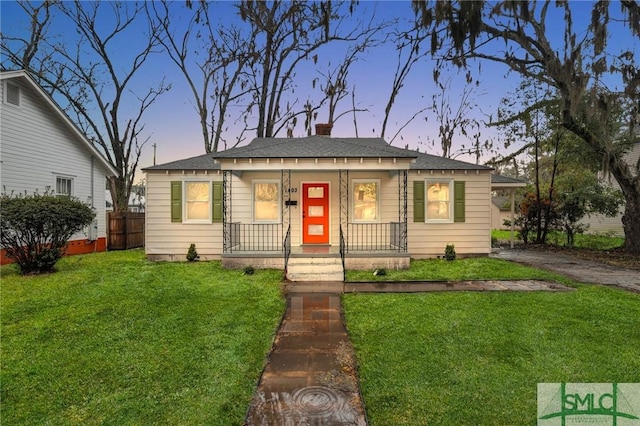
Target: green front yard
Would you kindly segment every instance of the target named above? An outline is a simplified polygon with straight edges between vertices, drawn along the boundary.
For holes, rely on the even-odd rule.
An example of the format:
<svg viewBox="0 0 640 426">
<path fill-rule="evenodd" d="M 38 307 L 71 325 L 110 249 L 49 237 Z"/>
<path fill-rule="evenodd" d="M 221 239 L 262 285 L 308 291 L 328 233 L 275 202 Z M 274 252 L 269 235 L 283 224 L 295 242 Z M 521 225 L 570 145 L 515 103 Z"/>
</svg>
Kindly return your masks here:
<svg viewBox="0 0 640 426">
<path fill-rule="evenodd" d="M 258 271 L 252 276 L 222 269 L 218 262 L 178 263 L 152 263 L 145 260 L 142 251 L 129 251 L 63 258 L 56 274 L 28 277 L 17 276 L 12 266 L 2 268 L 1 299 L 2 349 L 1 404 L 3 424 L 188 424 L 238 425 L 242 422 L 284 308 L 280 287 L 281 271 Z M 640 295 L 601 286 L 583 286 L 535 269 L 496 259 L 473 259 L 416 261 L 409 271 L 389 272 L 385 279 L 556 279 L 578 290 L 558 293 L 466 292 L 415 294 L 350 294 L 343 297 L 346 320 L 360 366 L 361 387 L 371 425 L 408 424 L 535 424 L 537 382 L 640 382 Z M 350 279 L 360 279 L 358 273 L 350 273 Z M 371 270 L 362 279 L 372 279 Z"/>
<path fill-rule="evenodd" d="M 538 382 L 640 382 L 640 295 L 600 286 L 578 286 L 577 291 L 560 293 L 527 293 L 505 292 L 405 294 L 352 294 L 344 296 L 343 303 L 348 328 L 357 354 L 362 391 L 371 425 L 536 425 L 536 392 Z"/>
<path fill-rule="evenodd" d="M 236 425 L 242 422 L 284 308 L 279 285 L 281 271 L 260 271 L 252 276 L 221 269 L 219 262 L 181 263 L 150 263 L 140 250 L 64 258 L 58 265 L 59 272 L 50 275 L 23 277 L 17 275 L 12 266 L 2 268 L 1 302 L 2 338 L 1 406 L 3 424 L 203 424 Z"/>
</svg>

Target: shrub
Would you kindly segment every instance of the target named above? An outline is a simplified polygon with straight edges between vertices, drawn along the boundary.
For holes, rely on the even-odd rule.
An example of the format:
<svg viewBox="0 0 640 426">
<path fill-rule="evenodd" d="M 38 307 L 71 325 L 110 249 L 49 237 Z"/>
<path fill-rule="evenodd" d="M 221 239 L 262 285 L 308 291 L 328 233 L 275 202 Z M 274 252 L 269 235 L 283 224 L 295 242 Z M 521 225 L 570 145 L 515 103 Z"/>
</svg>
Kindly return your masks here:
<svg viewBox="0 0 640 426">
<path fill-rule="evenodd" d="M 9 258 L 14 259 L 22 274 L 50 272 L 63 254 L 70 238 L 93 221 L 95 213 L 91 207 L 71 197 L 66 196 L 42 195 L 37 194 L 14 196 L 5 194 L 0 196 L 0 243 Z"/>
<path fill-rule="evenodd" d="M 195 244 L 191 243 L 186 256 L 187 260 L 191 262 L 196 261 L 199 259 L 199 255 L 196 249 Z"/>
<path fill-rule="evenodd" d="M 455 245 L 451 244 L 447 244 L 445 248 L 445 252 L 444 257 L 447 260 L 452 261 L 456 259 Z"/>
<path fill-rule="evenodd" d="M 384 268 L 376 268 L 373 273 L 374 276 L 383 276 L 387 275 L 386 269 Z"/>
</svg>

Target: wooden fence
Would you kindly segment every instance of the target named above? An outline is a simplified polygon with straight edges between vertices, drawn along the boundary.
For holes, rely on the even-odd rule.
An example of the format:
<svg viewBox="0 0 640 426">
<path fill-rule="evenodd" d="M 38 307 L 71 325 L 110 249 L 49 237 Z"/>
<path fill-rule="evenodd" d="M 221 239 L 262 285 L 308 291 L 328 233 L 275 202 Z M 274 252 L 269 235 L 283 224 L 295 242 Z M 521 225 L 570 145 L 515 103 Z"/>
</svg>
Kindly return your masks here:
<svg viewBox="0 0 640 426">
<path fill-rule="evenodd" d="M 145 213 L 123 212 L 109 212 L 107 217 L 108 227 L 108 250 L 125 250 L 144 246 L 145 234 L 144 236 L 145 224 Z"/>
</svg>

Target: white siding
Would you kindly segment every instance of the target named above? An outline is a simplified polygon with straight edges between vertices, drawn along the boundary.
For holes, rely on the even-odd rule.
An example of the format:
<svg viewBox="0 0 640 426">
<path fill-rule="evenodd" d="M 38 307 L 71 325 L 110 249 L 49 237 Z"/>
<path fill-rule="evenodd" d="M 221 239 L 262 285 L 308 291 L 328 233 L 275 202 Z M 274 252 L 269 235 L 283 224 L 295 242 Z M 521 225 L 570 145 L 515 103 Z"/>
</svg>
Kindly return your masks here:
<svg viewBox="0 0 640 426">
<path fill-rule="evenodd" d="M 90 203 L 95 207 L 98 226 L 98 238 L 106 236 L 105 206 L 104 190 L 106 171 L 99 160 L 95 159 L 84 145 L 53 112 L 50 107 L 32 88 L 16 78 L 10 82 L 20 87 L 20 107 L 4 103 L 5 81 L 0 82 L 1 115 L 0 124 L 0 154 L 1 164 L 0 179 L 3 193 L 42 193 L 49 189 L 55 190 L 56 175 L 63 175 L 73 178 L 73 195 L 81 201 Z M 78 233 L 72 239 L 83 239 L 88 236 L 84 233 Z"/>
<path fill-rule="evenodd" d="M 410 172 L 408 182 L 408 252 L 415 259 L 442 255 L 446 244 L 455 243 L 457 254 L 490 254 L 490 229 L 491 225 L 490 172 L 481 173 L 457 171 L 453 174 L 450 170 L 445 177 L 465 181 L 466 202 L 466 221 L 462 223 L 434 224 L 413 222 L 413 181 L 430 177 L 427 173 Z M 222 253 L 222 224 L 200 224 L 172 223 L 170 216 L 170 185 L 172 181 L 183 181 L 191 179 L 209 179 L 220 182 L 223 176 L 218 172 L 184 172 L 179 171 L 165 172 L 147 173 L 146 248 L 147 255 L 161 259 L 184 260 L 189 244 L 194 243 L 202 258 L 218 258 Z M 287 216 L 283 222 L 291 224 L 291 246 L 302 245 L 301 224 L 302 183 L 327 182 L 330 186 L 330 245 L 339 244 L 340 206 L 340 185 L 338 172 L 314 172 L 292 172 L 290 185 L 295 191 L 291 193 L 291 199 L 299 204 L 290 207 L 290 222 Z M 266 171 L 245 172 L 239 177 L 233 175 L 231 184 L 232 192 L 231 221 L 246 224 L 252 223 L 252 182 L 257 179 L 271 179 L 280 181 L 282 173 Z M 380 179 L 380 223 L 396 222 L 399 218 L 398 175 L 392 176 L 387 172 L 352 172 L 348 174 L 351 191 L 353 179 Z"/>
<path fill-rule="evenodd" d="M 589 215 L 582 220 L 589 225 L 586 233 L 597 234 L 605 234 L 623 237 L 624 233 L 622 223 L 622 216 L 624 212 L 624 204 L 620 209 L 620 213 L 613 217 L 609 217 L 599 214 Z M 625 156 L 625 160 L 632 170 L 640 161 L 640 142 L 637 142 L 634 146 Z M 614 188 L 619 189 L 620 187 L 615 179 L 611 175 L 610 177 L 604 179 L 604 182 Z"/>
<path fill-rule="evenodd" d="M 146 175 L 146 195 L 147 203 L 145 212 L 146 216 L 145 247 L 147 255 L 174 260 L 184 260 L 189 247 L 192 243 L 196 245 L 196 249 L 203 260 L 219 258 L 222 253 L 223 223 L 195 224 L 171 223 L 171 181 L 201 180 L 222 181 L 222 175 L 216 172 L 206 173 L 202 172 L 192 173 L 172 172 L 168 174 L 164 172 L 151 172 Z M 236 186 L 236 177 L 231 185 Z"/>
<path fill-rule="evenodd" d="M 439 170 L 432 175 L 428 172 L 423 171 L 419 174 L 414 171 L 409 173 L 408 184 L 408 249 L 412 257 L 421 258 L 443 256 L 446 244 L 454 244 L 456 253 L 464 255 L 489 254 L 491 250 L 490 230 L 491 226 L 491 200 L 490 196 L 491 184 L 489 171 L 482 171 L 477 174 L 473 171 L 446 171 L 443 175 Z M 440 178 L 452 179 L 456 181 L 465 181 L 465 222 L 453 223 L 426 223 L 413 221 L 413 182 L 417 180 L 434 179 Z"/>
</svg>

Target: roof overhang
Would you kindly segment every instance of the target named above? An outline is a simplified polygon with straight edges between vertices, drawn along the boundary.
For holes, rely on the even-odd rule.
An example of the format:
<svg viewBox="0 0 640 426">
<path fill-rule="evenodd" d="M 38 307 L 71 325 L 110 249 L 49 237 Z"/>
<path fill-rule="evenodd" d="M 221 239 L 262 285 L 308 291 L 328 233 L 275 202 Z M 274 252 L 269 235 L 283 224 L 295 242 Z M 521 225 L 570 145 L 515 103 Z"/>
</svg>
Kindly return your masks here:
<svg viewBox="0 0 640 426">
<path fill-rule="evenodd" d="M 411 163 L 416 160 L 412 158 L 380 157 L 316 157 L 264 158 L 216 158 L 215 163 L 220 165 L 221 170 L 243 171 L 272 170 L 325 171 L 350 170 L 377 170 L 381 171 L 398 170 L 409 170 Z"/>
</svg>

